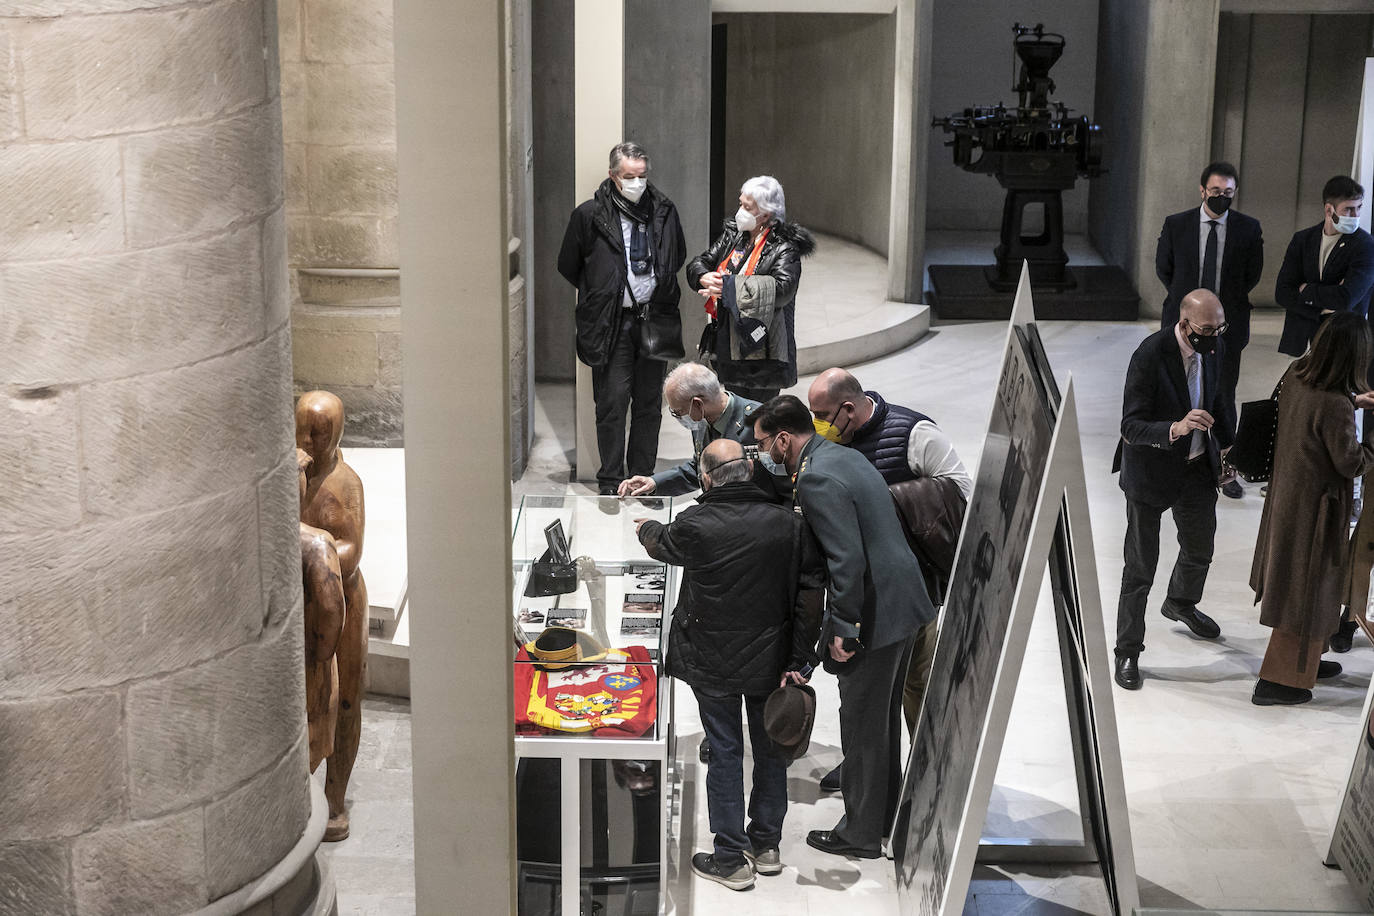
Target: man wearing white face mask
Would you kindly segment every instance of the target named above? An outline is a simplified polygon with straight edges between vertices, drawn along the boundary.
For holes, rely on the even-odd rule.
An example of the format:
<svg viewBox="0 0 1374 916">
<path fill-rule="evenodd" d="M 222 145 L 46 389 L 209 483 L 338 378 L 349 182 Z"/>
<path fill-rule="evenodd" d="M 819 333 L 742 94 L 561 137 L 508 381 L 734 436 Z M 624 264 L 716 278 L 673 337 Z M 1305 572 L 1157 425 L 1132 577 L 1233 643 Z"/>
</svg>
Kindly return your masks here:
<svg viewBox="0 0 1374 916">
<path fill-rule="evenodd" d="M 685 241 L 675 205 L 647 180 L 648 156 L 639 145 L 626 141 L 611 149 L 608 176 L 592 197 L 572 212 L 558 258 L 558 272 L 579 290 L 576 311 L 577 354 L 581 361 L 591 367 L 600 465 L 596 475 L 601 495 L 614 495 L 620 481 L 629 475 L 650 474 L 655 467 L 662 407 L 661 392 L 667 360 L 683 357 L 677 273 L 685 259 Z M 630 416 L 628 449 L 625 436 L 627 411 Z"/>
<path fill-rule="evenodd" d="M 732 392 L 763 403 L 797 382 L 795 331 L 795 300 L 801 276 L 801 258 L 814 253 L 816 241 L 806 229 L 786 219 L 785 197 L 781 184 L 772 176 L 757 176 L 746 181 L 740 189 L 739 209 L 710 248 L 687 264 L 687 282 L 702 298 L 711 321 L 704 332 L 699 349 L 700 359 L 711 364 L 723 383 Z"/>
<path fill-rule="evenodd" d="M 1374 279 L 1374 239 L 1358 225 L 1365 190 L 1348 176 L 1335 176 L 1323 188 L 1323 222 L 1295 233 L 1290 241 L 1276 283 L 1275 298 L 1287 312 L 1278 351 L 1296 358 L 1303 355 L 1323 319 L 1334 312 L 1350 311 L 1367 316 Z"/>
<path fill-rule="evenodd" d="M 752 413 L 760 404 L 725 390 L 715 374 L 707 367 L 698 363 L 686 363 L 674 369 L 663 383 L 664 397 L 671 415 L 691 433 L 693 441 L 693 456 L 676 467 L 651 475 L 633 476 L 620 483 L 619 496 L 676 496 L 686 494 L 700 487 L 699 463 L 702 452 L 710 443 L 720 439 L 727 439 L 747 445 L 753 445 Z M 754 466 L 754 482 L 767 493 L 779 499 L 791 489 L 786 480 L 774 481 L 772 470 L 782 473 L 782 468 L 770 468 L 766 459 L 762 455 Z"/>
</svg>

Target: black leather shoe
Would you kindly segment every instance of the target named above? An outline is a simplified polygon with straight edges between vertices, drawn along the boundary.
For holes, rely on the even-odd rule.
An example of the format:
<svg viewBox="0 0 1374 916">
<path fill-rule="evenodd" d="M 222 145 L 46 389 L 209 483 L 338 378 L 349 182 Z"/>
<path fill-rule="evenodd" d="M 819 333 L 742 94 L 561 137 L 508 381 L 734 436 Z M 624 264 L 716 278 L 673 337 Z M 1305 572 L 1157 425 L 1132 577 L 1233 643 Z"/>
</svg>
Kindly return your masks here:
<svg viewBox="0 0 1374 916">
<path fill-rule="evenodd" d="M 708 739 L 703 737 L 699 745 L 698 752 L 698 759 L 701 764 L 709 765 L 711 754 L 711 748 Z"/>
<path fill-rule="evenodd" d="M 1256 683 L 1252 697 L 1252 704 L 1259 706 L 1286 705 L 1297 705 L 1305 703 L 1313 699 L 1311 690 L 1286 686 L 1260 678 Z"/>
<path fill-rule="evenodd" d="M 1220 629 L 1213 619 L 1195 608 L 1172 610 L 1167 605 L 1162 608 L 1162 615 L 1168 619 L 1184 623 L 1196 637 L 1206 639 L 1214 639 L 1220 636 Z"/>
<path fill-rule="evenodd" d="M 809 846 L 831 854 L 859 858 L 874 859 L 882 857 L 881 849 L 868 849 L 849 845 L 829 830 L 813 830 L 808 832 L 806 841 Z"/>
<path fill-rule="evenodd" d="M 1337 632 L 1330 639 L 1330 650 L 1340 654 L 1348 653 L 1352 647 L 1354 633 L 1359 626 L 1354 620 L 1342 622 Z"/>
<path fill-rule="evenodd" d="M 819 785 L 820 790 L 826 792 L 841 792 L 841 764 L 837 766 L 821 778 Z"/>
<path fill-rule="evenodd" d="M 1115 682 L 1124 689 L 1137 690 L 1141 688 L 1143 683 L 1138 666 L 1138 656 L 1130 655 L 1117 655 L 1115 663 Z"/>
<path fill-rule="evenodd" d="M 1241 499 L 1244 494 L 1244 490 L 1241 484 L 1237 480 L 1233 480 L 1222 486 L 1221 491 L 1224 496 L 1233 499 Z"/>
<path fill-rule="evenodd" d="M 1343 669 L 1341 664 L 1334 661 L 1320 660 L 1317 676 L 1318 679 L 1326 679 L 1333 678 L 1341 674 Z"/>
</svg>

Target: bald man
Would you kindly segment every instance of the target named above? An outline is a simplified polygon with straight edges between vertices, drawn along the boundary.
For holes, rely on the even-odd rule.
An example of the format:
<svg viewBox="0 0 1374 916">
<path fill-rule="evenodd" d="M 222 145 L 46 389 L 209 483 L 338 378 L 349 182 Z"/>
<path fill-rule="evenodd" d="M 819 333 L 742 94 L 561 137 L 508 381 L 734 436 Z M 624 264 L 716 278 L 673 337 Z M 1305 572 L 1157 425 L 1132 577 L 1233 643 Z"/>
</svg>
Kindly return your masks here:
<svg viewBox="0 0 1374 916">
<path fill-rule="evenodd" d="M 1143 685 L 1137 660 L 1144 647 L 1146 605 L 1158 562 L 1161 515 L 1170 509 L 1176 526 L 1179 551 L 1161 610 L 1164 617 L 1185 624 L 1197 638 L 1214 639 L 1221 635 L 1218 625 L 1198 608 L 1213 553 L 1218 487 L 1233 477 L 1223 472 L 1223 459 L 1235 436 L 1235 404 L 1221 373 L 1225 343 L 1220 336 L 1226 323 L 1224 308 L 1215 293 L 1199 288 L 1182 299 L 1178 322 L 1147 337 L 1133 353 L 1126 375 L 1120 439 L 1112 467 L 1126 496 L 1127 514 L 1122 585 L 1118 604 L 1115 679 L 1122 688 L 1134 690 Z"/>
<path fill-rule="evenodd" d="M 338 707 L 333 748 L 328 757 L 325 791 L 330 815 L 323 839 L 333 842 L 347 838 L 350 829 L 345 797 L 347 786 L 358 751 L 361 725 L 361 706 L 367 654 L 368 608 L 367 590 L 360 568 L 365 522 L 362 484 L 356 473 L 344 462 L 339 446 L 344 427 L 344 412 L 341 400 L 328 391 L 311 391 L 300 396 L 295 409 L 296 445 L 310 460 L 304 462 L 305 488 L 301 504 L 301 523 L 327 533 L 332 538 L 344 589 L 345 617 L 335 652 L 338 683 Z"/>
<path fill-rule="evenodd" d="M 814 665 L 825 577 L 821 556 L 801 516 L 771 500 L 752 480 L 752 465 L 739 442 L 722 438 L 709 443 L 699 456 L 703 495 L 666 525 L 650 520 L 636 520 L 639 539 L 652 558 L 682 567 L 682 588 L 669 631 L 668 672 L 693 689 L 712 754 L 705 785 L 715 849 L 692 856 L 694 873 L 738 891 L 753 886 L 756 874 L 777 875 L 783 870 L 779 849 L 787 802 L 787 756 L 774 745 L 764 728 L 764 707 L 770 693 L 784 683 L 805 683 Z M 746 807 L 743 779 L 745 717 L 753 756 L 752 785 Z"/>
</svg>

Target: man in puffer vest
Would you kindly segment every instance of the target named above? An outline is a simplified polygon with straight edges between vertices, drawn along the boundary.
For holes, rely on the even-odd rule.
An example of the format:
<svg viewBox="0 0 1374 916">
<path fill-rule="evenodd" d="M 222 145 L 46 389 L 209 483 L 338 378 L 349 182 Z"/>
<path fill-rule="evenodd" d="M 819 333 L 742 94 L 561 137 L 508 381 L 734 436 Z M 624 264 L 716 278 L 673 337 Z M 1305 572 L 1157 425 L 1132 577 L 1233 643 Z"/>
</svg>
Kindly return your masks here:
<svg viewBox="0 0 1374 916">
<path fill-rule="evenodd" d="M 877 391 L 865 391 L 855 376 L 841 368 L 829 368 L 819 375 L 808 390 L 808 401 L 818 433 L 828 439 L 858 450 L 882 475 L 894 497 L 905 534 L 919 562 L 931 598 L 938 603 L 945 590 L 973 482 L 947 435 L 927 416 L 909 408 L 887 402 Z M 931 621 L 919 629 L 903 688 L 903 714 L 909 734 L 914 732 L 938 636 L 938 621 Z M 841 780 L 838 766 L 820 781 L 822 790 L 838 792 Z"/>
<path fill-rule="evenodd" d="M 752 887 L 756 874 L 775 875 L 783 871 L 778 849 L 787 806 L 787 759 L 775 749 L 764 727 L 764 704 L 771 692 L 785 682 L 804 683 L 817 661 L 813 648 L 818 637 L 825 573 L 819 550 L 801 517 L 776 503 L 750 480 L 754 470 L 740 443 L 723 437 L 704 447 L 698 463 L 703 495 L 667 525 L 651 520 L 636 521 L 639 539 L 653 559 L 683 567 L 682 583 L 669 634 L 666 672 L 692 687 L 712 753 L 705 786 L 715 851 L 693 855 L 693 870 L 702 877 L 738 891 Z M 741 705 L 746 713 L 753 758 L 752 788 L 746 809 L 743 786 L 743 725 Z"/>
</svg>

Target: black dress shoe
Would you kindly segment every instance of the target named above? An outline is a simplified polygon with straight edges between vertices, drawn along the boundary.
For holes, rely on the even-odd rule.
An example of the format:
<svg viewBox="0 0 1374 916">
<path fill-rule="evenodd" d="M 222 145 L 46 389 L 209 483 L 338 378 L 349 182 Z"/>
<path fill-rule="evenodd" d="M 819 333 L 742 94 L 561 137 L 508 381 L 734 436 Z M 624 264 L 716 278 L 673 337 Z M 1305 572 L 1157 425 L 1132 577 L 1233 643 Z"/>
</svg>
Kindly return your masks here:
<svg viewBox="0 0 1374 916">
<path fill-rule="evenodd" d="M 1195 608 L 1181 609 L 1175 610 L 1166 605 L 1162 609 L 1162 615 L 1168 619 L 1184 623 L 1194 635 L 1204 639 L 1214 639 L 1220 636 L 1220 629 L 1213 619 Z"/>
<path fill-rule="evenodd" d="M 1307 689 L 1290 687 L 1260 678 L 1256 683 L 1252 697 L 1252 704 L 1259 706 L 1286 705 L 1297 705 L 1305 703 L 1312 699 L 1312 691 Z"/>
<path fill-rule="evenodd" d="M 1331 636 L 1329 643 L 1331 651 L 1341 654 L 1348 653 L 1352 649 L 1353 637 L 1358 625 L 1354 620 L 1342 622 L 1337 632 Z"/>
<path fill-rule="evenodd" d="M 1222 494 L 1231 499 L 1239 499 L 1243 497 L 1244 493 L 1244 489 L 1238 480 L 1233 480 L 1222 486 L 1221 490 Z"/>
<path fill-rule="evenodd" d="M 1334 661 L 1320 660 L 1317 676 L 1318 679 L 1326 679 L 1333 678 L 1341 674 L 1343 669 L 1341 664 Z"/>
<path fill-rule="evenodd" d="M 698 759 L 701 764 L 709 765 L 711 754 L 711 748 L 708 739 L 703 737 L 698 748 Z"/>
<path fill-rule="evenodd" d="M 835 767 L 820 780 L 819 787 L 821 791 L 828 792 L 841 792 L 841 770 L 842 764 Z"/>
<path fill-rule="evenodd" d="M 598 496 L 618 496 L 618 487 L 614 485 L 600 485 L 598 488 Z"/>
<path fill-rule="evenodd" d="M 1138 656 L 1130 655 L 1118 655 L 1115 661 L 1115 682 L 1124 689 L 1137 690 L 1141 688 L 1143 683 L 1138 666 Z"/>
<path fill-rule="evenodd" d="M 870 849 L 852 846 L 836 836 L 833 831 L 825 830 L 813 830 L 808 832 L 806 840 L 807 844 L 814 848 L 831 854 L 859 858 L 874 859 L 882 857 L 881 849 Z"/>
</svg>

